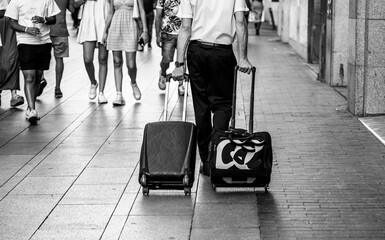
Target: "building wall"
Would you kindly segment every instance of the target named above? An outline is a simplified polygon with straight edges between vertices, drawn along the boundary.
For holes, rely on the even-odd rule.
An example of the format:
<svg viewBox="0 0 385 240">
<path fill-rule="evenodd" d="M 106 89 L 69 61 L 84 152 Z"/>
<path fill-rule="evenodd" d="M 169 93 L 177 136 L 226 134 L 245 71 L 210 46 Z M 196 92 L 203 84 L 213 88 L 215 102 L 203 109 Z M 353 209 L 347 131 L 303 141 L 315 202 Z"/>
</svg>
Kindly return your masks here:
<svg viewBox="0 0 385 240">
<path fill-rule="evenodd" d="M 332 14 L 331 18 L 328 18 L 328 28 L 330 25 L 330 29 L 327 29 L 327 34 L 329 39 L 331 39 L 330 48 L 327 49 L 326 76 L 326 82 L 331 86 L 347 86 L 348 53 L 349 47 L 349 28 L 346 26 L 349 26 L 349 8 L 348 8 L 350 0 L 335 0 L 331 2 L 332 4 Z"/>
<path fill-rule="evenodd" d="M 281 0 L 277 8 L 277 17 L 278 21 L 276 22 L 278 30 L 278 34 L 281 38 L 283 42 L 288 42 L 295 50 L 299 55 L 306 59 L 307 57 L 307 28 L 308 4 L 308 0 Z"/>
<path fill-rule="evenodd" d="M 385 1 L 381 0 L 350 0 L 349 11 L 349 44 L 348 67 L 348 108 L 354 115 L 362 115 L 385 114 Z"/>
</svg>

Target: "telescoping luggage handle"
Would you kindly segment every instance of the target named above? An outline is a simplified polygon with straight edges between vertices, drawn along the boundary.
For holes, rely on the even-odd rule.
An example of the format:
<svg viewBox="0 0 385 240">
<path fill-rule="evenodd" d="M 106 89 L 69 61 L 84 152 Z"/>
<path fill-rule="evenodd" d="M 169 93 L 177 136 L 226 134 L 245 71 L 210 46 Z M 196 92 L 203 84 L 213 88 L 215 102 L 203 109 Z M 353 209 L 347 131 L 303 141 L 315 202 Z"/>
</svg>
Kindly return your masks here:
<svg viewBox="0 0 385 240">
<path fill-rule="evenodd" d="M 255 78 L 256 68 L 252 66 L 252 74 L 251 85 L 250 104 L 249 123 L 249 133 L 253 133 L 253 126 L 254 106 L 254 94 L 255 82 Z M 231 121 L 230 128 L 234 129 L 235 127 L 236 106 L 236 100 L 237 82 L 239 66 L 237 65 L 234 70 L 234 80 L 232 105 L 232 116 Z"/>
<path fill-rule="evenodd" d="M 170 80 L 173 79 L 172 74 L 167 74 L 166 77 L 166 92 L 164 108 L 163 120 L 166 121 L 167 121 L 168 117 L 168 108 L 169 96 Z M 186 121 L 187 104 L 188 88 L 189 76 L 188 74 L 184 74 L 184 80 L 183 82 L 185 90 L 184 95 L 183 106 L 182 117 L 182 121 Z"/>
</svg>

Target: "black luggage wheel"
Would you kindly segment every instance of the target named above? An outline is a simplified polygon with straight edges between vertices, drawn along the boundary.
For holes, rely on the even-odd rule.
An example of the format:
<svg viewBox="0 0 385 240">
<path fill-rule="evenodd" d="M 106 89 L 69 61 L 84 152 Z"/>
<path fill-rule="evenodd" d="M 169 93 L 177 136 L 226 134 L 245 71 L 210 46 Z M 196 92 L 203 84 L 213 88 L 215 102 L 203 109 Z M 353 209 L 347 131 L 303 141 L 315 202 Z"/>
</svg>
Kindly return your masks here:
<svg viewBox="0 0 385 240">
<path fill-rule="evenodd" d="M 147 185 L 147 179 L 146 175 L 142 175 L 140 180 L 141 186 L 142 184 L 142 189 L 143 195 L 149 195 L 149 187 Z"/>
<path fill-rule="evenodd" d="M 191 187 L 184 187 L 184 192 L 186 196 L 192 195 L 191 194 Z"/>
</svg>

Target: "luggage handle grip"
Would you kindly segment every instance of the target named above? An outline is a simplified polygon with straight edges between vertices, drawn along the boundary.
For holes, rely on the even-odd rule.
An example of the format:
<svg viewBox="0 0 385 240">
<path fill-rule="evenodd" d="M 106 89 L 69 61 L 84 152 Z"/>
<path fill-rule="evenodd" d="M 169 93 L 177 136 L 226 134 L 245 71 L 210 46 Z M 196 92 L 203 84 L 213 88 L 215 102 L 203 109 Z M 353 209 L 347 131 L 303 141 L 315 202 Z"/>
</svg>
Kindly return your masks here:
<svg viewBox="0 0 385 240">
<path fill-rule="evenodd" d="M 255 81 L 256 69 L 253 65 L 252 70 L 251 88 L 250 101 L 249 121 L 249 132 L 252 133 L 253 131 L 253 126 L 254 106 L 254 97 Z M 232 114 L 230 128 L 233 129 L 235 128 L 236 105 L 236 100 L 237 80 L 237 76 L 239 68 L 238 64 L 234 70 L 234 82 L 233 89 L 232 110 Z"/>
<path fill-rule="evenodd" d="M 175 81 L 179 81 L 174 78 L 173 78 L 171 73 L 166 75 L 166 92 L 164 108 L 163 119 L 165 121 L 167 121 L 168 117 L 168 108 L 169 94 L 169 90 L 170 80 L 172 79 Z M 183 81 L 185 85 L 185 90 L 183 103 L 182 120 L 182 121 L 186 121 L 187 103 L 188 88 L 189 76 L 186 72 L 184 75 L 184 79 Z"/>
</svg>

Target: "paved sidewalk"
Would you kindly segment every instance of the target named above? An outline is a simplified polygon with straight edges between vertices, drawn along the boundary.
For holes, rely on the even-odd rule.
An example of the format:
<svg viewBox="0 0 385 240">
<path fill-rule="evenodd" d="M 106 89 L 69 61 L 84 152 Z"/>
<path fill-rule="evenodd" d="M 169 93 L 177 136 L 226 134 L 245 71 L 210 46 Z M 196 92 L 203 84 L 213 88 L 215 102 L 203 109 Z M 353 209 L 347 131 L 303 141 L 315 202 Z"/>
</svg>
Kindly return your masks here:
<svg viewBox="0 0 385 240">
<path fill-rule="evenodd" d="M 37 109 L 42 116 L 39 126 L 30 126 L 24 119 L 25 104 L 21 109 L 9 109 L 9 95 L 4 91 L 0 111 L 0 239 L 131 239 L 338 239 L 385 239 L 385 233 L 385 147 L 359 120 L 346 111 L 346 101 L 336 92 L 325 84 L 315 81 L 303 59 L 297 56 L 289 46 L 278 41 L 274 33 L 265 27 L 259 36 L 250 35 L 249 46 L 249 55 L 258 70 L 255 105 L 255 130 L 267 130 L 273 135 L 274 163 L 270 192 L 266 194 L 260 189 L 221 189 L 217 192 L 213 192 L 208 178 L 199 176 L 196 181 L 191 196 L 184 196 L 183 191 L 150 191 L 150 196 L 143 196 L 138 181 L 138 161 L 143 129 L 147 122 L 161 119 L 164 95 L 157 87 L 160 50 L 153 44 L 154 50 L 138 53 L 138 82 L 143 94 L 142 100 L 137 102 L 133 99 L 127 75 L 124 80 L 124 96 L 127 102 L 124 107 L 111 107 L 115 92 L 111 56 L 107 85 L 105 93 L 110 102 L 104 106 L 88 100 L 89 81 L 83 66 L 81 47 L 71 37 L 71 58 L 67 59 L 62 89 L 64 94 L 62 99 L 54 99 L 54 74 L 52 70 L 47 72 L 48 86 L 39 101 Z M 241 127 L 247 122 L 250 90 L 248 78 L 242 75 L 239 87 L 237 125 Z M 181 116 L 181 101 L 174 86 L 171 101 L 173 120 Z M 192 104 L 189 100 L 187 119 L 193 121 Z"/>
</svg>

